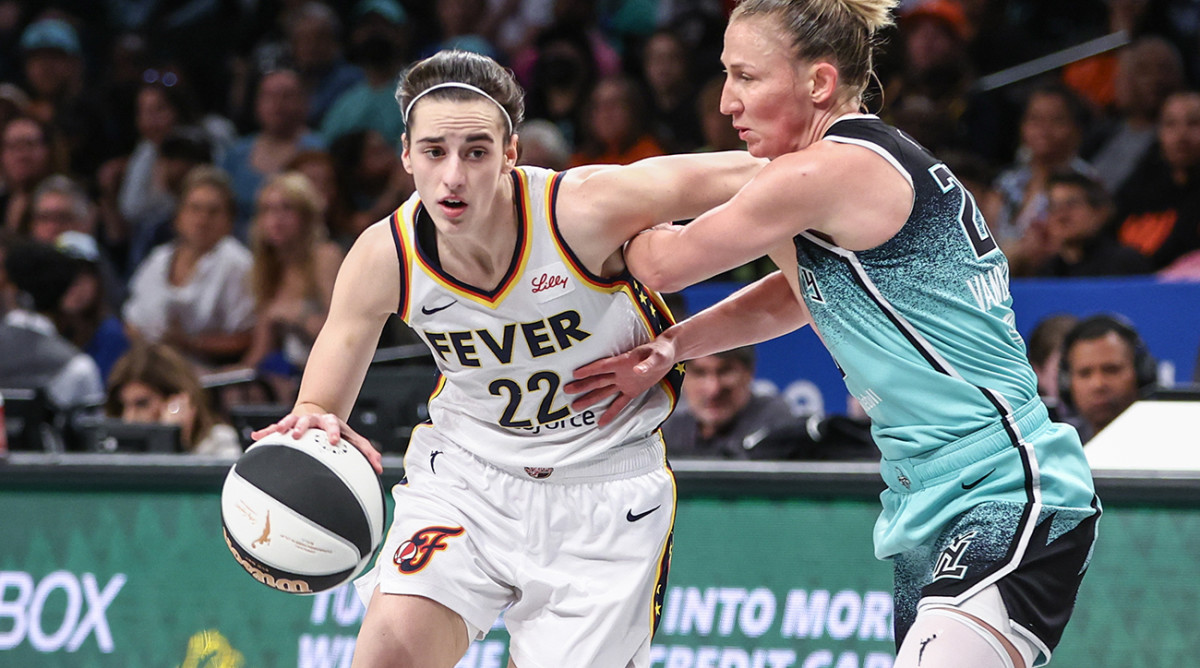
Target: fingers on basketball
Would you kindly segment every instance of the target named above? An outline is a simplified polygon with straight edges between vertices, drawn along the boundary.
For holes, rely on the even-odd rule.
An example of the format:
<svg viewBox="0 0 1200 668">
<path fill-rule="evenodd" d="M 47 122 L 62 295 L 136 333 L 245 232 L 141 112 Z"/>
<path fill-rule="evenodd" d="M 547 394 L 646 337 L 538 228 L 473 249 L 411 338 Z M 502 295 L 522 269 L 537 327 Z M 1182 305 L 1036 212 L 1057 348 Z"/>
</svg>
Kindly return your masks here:
<svg viewBox="0 0 1200 668">
<path fill-rule="evenodd" d="M 296 415 L 290 414 L 273 424 L 258 430 L 251 432 L 251 438 L 255 441 L 260 440 L 273 433 L 285 433 L 292 427 L 296 420 Z"/>
</svg>

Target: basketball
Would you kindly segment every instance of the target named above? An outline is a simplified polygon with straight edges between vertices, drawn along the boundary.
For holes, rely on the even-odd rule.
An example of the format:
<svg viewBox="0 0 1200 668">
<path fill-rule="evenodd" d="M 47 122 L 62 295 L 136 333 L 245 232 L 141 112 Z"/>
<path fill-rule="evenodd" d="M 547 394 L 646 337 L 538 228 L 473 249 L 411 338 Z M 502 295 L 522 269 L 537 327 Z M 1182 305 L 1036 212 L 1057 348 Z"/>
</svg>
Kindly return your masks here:
<svg viewBox="0 0 1200 668">
<path fill-rule="evenodd" d="M 385 504 L 380 480 L 364 455 L 347 440 L 332 446 L 325 431 L 313 428 L 297 440 L 288 433 L 268 435 L 248 448 L 226 475 L 221 497 L 221 515 L 225 540 L 236 561 L 256 580 L 281 592 L 311 594 L 337 587 L 355 577 L 366 567 L 384 536 Z"/>
</svg>

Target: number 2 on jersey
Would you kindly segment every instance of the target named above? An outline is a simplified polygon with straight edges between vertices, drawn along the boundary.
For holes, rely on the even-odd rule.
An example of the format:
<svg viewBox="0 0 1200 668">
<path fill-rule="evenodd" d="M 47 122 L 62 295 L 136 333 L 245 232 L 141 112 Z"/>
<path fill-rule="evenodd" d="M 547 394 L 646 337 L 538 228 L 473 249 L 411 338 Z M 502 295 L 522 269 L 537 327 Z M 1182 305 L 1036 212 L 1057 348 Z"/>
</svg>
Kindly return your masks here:
<svg viewBox="0 0 1200 668">
<path fill-rule="evenodd" d="M 545 384 L 546 390 L 538 408 L 538 424 L 547 424 L 570 416 L 570 409 L 564 405 L 554 410 L 553 402 L 561 382 L 558 375 L 550 371 L 542 371 L 531 375 L 524 388 L 530 392 L 536 392 Z M 530 419 L 514 420 L 523 396 L 523 390 L 517 382 L 510 379 L 497 379 L 490 383 L 488 388 L 491 395 L 500 396 L 505 393 L 508 395 L 508 402 L 498 423 L 502 426 L 512 428 L 531 428 L 533 424 Z"/>
<path fill-rule="evenodd" d="M 981 258 L 997 248 L 996 243 L 989 233 L 986 224 L 978 210 L 974 197 L 950 171 L 945 164 L 940 163 L 929 169 L 931 175 L 939 185 L 943 193 L 948 192 L 956 186 L 963 195 L 959 216 L 960 222 L 974 250 L 976 257 Z"/>
</svg>

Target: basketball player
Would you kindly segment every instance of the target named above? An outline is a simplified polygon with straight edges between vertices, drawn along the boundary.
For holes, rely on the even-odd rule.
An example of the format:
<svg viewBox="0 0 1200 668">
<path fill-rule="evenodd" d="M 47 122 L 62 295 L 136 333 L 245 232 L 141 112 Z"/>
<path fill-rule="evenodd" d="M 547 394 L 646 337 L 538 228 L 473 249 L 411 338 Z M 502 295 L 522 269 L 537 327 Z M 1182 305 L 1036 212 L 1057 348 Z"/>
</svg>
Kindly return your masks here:
<svg viewBox="0 0 1200 668">
<path fill-rule="evenodd" d="M 413 174 L 417 193 L 391 217 L 367 229 L 346 257 L 336 284 L 329 317 L 314 346 L 292 415 L 254 437 L 290 430 L 296 436 L 315 426 L 364 450 L 379 471 L 380 454 L 345 424 L 385 321 L 395 311 L 426 340 L 442 374 L 430 401 L 430 421 L 415 429 L 405 456 L 406 483 L 395 487 L 396 516 L 375 568 L 355 584 L 368 602 L 352 665 L 452 667 L 504 611 L 512 664 L 520 666 L 648 667 L 651 637 L 661 606 L 676 496 L 657 428 L 674 407 L 681 375 L 677 372 L 632 403 L 622 420 L 597 425 L 598 411 L 572 411 L 562 387 L 576 367 L 654 339 L 672 320 L 658 295 L 645 290 L 623 267 L 623 242 L 657 222 L 691 218 L 728 199 L 766 163 L 743 152 L 653 158 L 624 167 L 592 166 L 561 172 L 515 166 L 523 99 L 512 75 L 488 58 L 465 52 L 442 52 L 416 64 L 403 77 L 397 95 L 407 121 L 402 164 Z"/>
<path fill-rule="evenodd" d="M 1093 544 L 1099 505 L 1078 437 L 1071 427 L 1049 422 L 1010 309 L 1007 262 L 991 237 L 973 199 L 946 166 L 898 130 L 859 110 L 871 70 L 871 44 L 877 30 L 890 23 L 895 0 L 743 0 L 731 14 L 722 57 L 727 73 L 721 104 L 753 154 L 773 160 L 733 199 L 685 226 L 660 226 L 635 237 L 625 251 L 630 269 L 652 287 L 669 292 L 768 254 L 782 270 L 730 296 L 727 300 L 667 330 L 653 343 L 579 370 L 577 410 L 616 394 L 602 422 L 678 362 L 774 337 L 811 323 L 844 373 L 846 385 L 869 414 L 887 488 L 874 534 L 877 557 L 894 561 L 897 668 L 1025 668 L 1047 663 L 1069 617 Z"/>
</svg>

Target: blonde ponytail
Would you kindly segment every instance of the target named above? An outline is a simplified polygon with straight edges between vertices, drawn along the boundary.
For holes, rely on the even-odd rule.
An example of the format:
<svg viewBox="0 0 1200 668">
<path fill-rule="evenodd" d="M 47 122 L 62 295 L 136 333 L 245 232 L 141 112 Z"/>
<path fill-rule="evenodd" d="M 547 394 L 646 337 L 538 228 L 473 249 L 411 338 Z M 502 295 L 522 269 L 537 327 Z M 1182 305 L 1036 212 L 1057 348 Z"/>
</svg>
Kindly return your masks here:
<svg viewBox="0 0 1200 668">
<path fill-rule="evenodd" d="M 797 56 L 801 61 L 830 60 L 837 68 L 847 99 L 861 98 L 873 73 L 872 55 L 877 32 L 895 23 L 891 11 L 898 5 L 898 0 L 743 0 L 734 9 L 730 21 L 752 16 L 769 17 L 777 21 L 781 30 L 790 37 Z"/>
<path fill-rule="evenodd" d="M 899 5 L 899 0 L 823 0 L 844 5 L 848 12 L 858 17 L 865 24 L 872 35 L 885 28 L 895 24 L 892 10 Z"/>
</svg>

